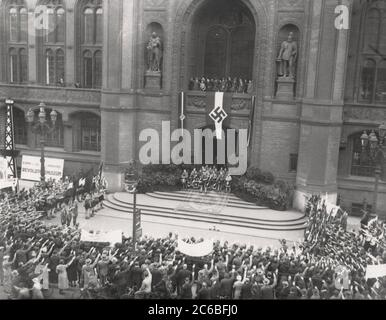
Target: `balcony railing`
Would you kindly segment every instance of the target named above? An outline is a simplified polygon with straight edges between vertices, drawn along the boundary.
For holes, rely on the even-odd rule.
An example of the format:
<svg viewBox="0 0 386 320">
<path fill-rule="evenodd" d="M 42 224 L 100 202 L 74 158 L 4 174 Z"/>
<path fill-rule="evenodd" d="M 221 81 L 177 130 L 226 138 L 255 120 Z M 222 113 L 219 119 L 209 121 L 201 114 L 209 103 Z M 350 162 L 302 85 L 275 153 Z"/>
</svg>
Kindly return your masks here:
<svg viewBox="0 0 386 320">
<path fill-rule="evenodd" d="M 357 176 L 368 177 L 374 177 L 375 171 L 375 167 L 373 166 L 356 165 L 352 165 L 351 170 L 351 175 Z"/>
<path fill-rule="evenodd" d="M 242 93 L 225 93 L 232 95 L 232 103 L 230 107 L 232 112 L 236 112 L 245 113 L 250 111 L 252 102 L 251 95 Z M 189 109 L 205 109 L 207 106 L 207 94 L 212 94 L 214 92 L 208 93 L 201 91 L 187 91 L 186 96 L 186 104 Z"/>
<path fill-rule="evenodd" d="M 99 105 L 101 100 L 101 94 L 100 90 L 79 88 L 65 87 L 34 86 L 28 85 L 18 85 L 0 84 L 0 97 L 7 98 L 5 97 L 10 97 L 14 99 L 24 100 L 34 102 L 38 102 L 42 101 L 50 103 L 56 103 L 54 102 L 83 105 Z"/>
</svg>

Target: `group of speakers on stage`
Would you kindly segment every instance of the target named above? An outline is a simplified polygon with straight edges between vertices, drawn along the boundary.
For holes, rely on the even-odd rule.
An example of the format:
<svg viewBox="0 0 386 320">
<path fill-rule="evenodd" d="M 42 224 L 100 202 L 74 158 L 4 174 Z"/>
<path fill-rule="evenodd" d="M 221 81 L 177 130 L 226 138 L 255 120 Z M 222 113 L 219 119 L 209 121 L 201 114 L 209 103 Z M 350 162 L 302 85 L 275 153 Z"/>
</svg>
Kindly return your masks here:
<svg viewBox="0 0 386 320">
<path fill-rule="evenodd" d="M 190 173 L 190 175 L 185 168 L 181 176 L 181 182 L 184 189 L 198 189 L 202 192 L 212 191 L 211 190 L 220 192 L 225 190 L 225 192 L 231 192 L 231 184 L 232 178 L 227 169 L 225 169 L 222 167 L 218 170 L 216 166 L 208 167 L 210 166 L 203 166 L 198 171 L 194 167 Z"/>
</svg>

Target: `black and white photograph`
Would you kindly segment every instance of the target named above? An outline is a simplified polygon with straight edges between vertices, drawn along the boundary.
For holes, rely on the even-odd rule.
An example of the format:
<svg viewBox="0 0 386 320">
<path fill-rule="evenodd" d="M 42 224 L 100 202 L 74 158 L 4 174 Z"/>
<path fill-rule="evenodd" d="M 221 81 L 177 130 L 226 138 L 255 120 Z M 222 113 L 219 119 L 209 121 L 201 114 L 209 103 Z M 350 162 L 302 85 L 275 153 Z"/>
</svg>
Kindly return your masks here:
<svg viewBox="0 0 386 320">
<path fill-rule="evenodd" d="M 0 0 L 0 305 L 11 302 L 15 311 L 20 300 L 63 300 L 63 304 L 86 300 L 125 300 L 131 311 L 139 308 L 145 319 L 203 318 L 238 319 L 245 306 L 241 301 L 280 300 L 386 300 L 386 0 Z"/>
</svg>

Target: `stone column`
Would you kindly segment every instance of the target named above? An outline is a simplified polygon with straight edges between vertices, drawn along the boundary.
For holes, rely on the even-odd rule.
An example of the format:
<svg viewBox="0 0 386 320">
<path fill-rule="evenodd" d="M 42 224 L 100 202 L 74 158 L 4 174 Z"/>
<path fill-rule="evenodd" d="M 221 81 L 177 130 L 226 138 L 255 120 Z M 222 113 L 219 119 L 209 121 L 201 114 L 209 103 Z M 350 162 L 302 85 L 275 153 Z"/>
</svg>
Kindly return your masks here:
<svg viewBox="0 0 386 320">
<path fill-rule="evenodd" d="M 65 83 L 72 87 L 75 82 L 75 36 L 77 32 L 82 32 L 79 30 L 75 30 L 75 0 L 67 0 L 66 3 L 66 42 L 65 55 L 66 59 L 65 64 Z"/>
<path fill-rule="evenodd" d="M 68 121 L 63 121 L 64 137 L 64 151 L 69 152 L 73 152 L 73 136 L 72 127 L 73 125 L 71 121 L 67 120 Z"/>
<path fill-rule="evenodd" d="M 27 2 L 28 10 L 28 79 L 29 83 L 33 84 L 37 84 L 37 66 L 36 37 L 35 14 L 36 0 L 32 0 Z"/>
<path fill-rule="evenodd" d="M 328 202 L 335 203 L 337 195 L 337 171 L 342 122 L 344 77 L 348 46 L 348 30 L 336 30 L 334 21 L 337 16 L 334 12 L 336 6 L 343 3 L 338 0 L 328 0 L 324 1 L 312 0 L 310 4 L 310 22 L 309 43 L 307 72 L 305 76 L 305 96 L 301 108 L 301 120 L 298 167 L 296 182 L 296 189 L 294 203 L 295 208 L 303 211 L 306 197 L 316 193 L 328 198 Z M 348 1 L 342 4 L 349 5 Z"/>
<path fill-rule="evenodd" d="M 136 127 L 136 114 L 134 110 L 136 101 L 133 91 L 133 74 L 135 67 L 133 60 L 135 50 L 134 41 L 137 31 L 133 20 L 129 18 L 134 16 L 139 13 L 134 11 L 138 1 L 109 0 L 104 0 L 103 5 L 104 16 L 110 19 L 104 19 L 103 46 L 103 85 L 101 101 L 101 138 L 102 142 L 101 151 L 101 157 L 104 164 L 104 174 L 108 182 L 110 192 L 123 190 L 124 169 L 130 160 L 136 158 L 135 153 Z"/>
</svg>

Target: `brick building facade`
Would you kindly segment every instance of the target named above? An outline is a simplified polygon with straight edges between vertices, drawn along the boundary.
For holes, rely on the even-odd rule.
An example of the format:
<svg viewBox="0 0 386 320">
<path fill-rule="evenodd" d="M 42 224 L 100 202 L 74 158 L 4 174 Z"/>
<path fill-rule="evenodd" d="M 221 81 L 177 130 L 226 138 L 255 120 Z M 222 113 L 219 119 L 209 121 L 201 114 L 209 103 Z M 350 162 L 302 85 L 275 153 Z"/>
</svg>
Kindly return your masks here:
<svg viewBox="0 0 386 320">
<path fill-rule="evenodd" d="M 124 169 L 130 159 L 136 159 L 141 145 L 138 139 L 141 130 L 149 127 L 161 131 L 161 121 L 170 121 L 173 129 L 179 126 L 179 92 L 186 92 L 185 126 L 189 131 L 209 125 L 206 114 L 206 92 L 189 89 L 190 78 L 205 76 L 242 76 L 254 84 L 250 92 L 233 93 L 228 126 L 235 129 L 248 129 L 252 96 L 256 96 L 252 138 L 249 150 L 249 163 L 296 184 L 295 208 L 303 208 L 305 194 L 316 193 L 327 194 L 332 202 L 340 193 L 347 208 L 359 206 L 365 197 L 371 204 L 374 182 L 372 165 L 358 164 L 358 138 L 364 130 L 376 129 L 386 117 L 386 61 L 384 56 L 386 40 L 386 1 L 296 0 L 151 0 L 1 0 L 0 5 L 1 14 L 0 39 L 0 96 L 3 101 L 7 97 L 14 99 L 16 108 L 20 110 L 20 118 L 16 123 L 19 149 L 25 154 L 39 154 L 34 135 L 23 127 L 23 113 L 43 102 L 60 113 L 61 136 L 52 137 L 52 146 L 48 148 L 48 155 L 65 159 L 65 174 L 80 168 L 86 170 L 102 161 L 111 190 L 122 190 Z M 293 32 L 298 49 L 294 83 L 278 80 L 278 51 L 289 32 Z M 156 32 L 164 42 L 160 78 L 152 78 L 147 74 L 146 45 L 152 33 Z M 56 27 L 48 36 L 35 22 L 37 5 L 50 7 L 51 20 Z M 337 30 L 335 21 L 339 14 L 335 9 L 343 3 L 348 9 L 349 29 Z M 386 211 L 386 182 L 380 182 L 377 208 L 382 212 Z"/>
</svg>

